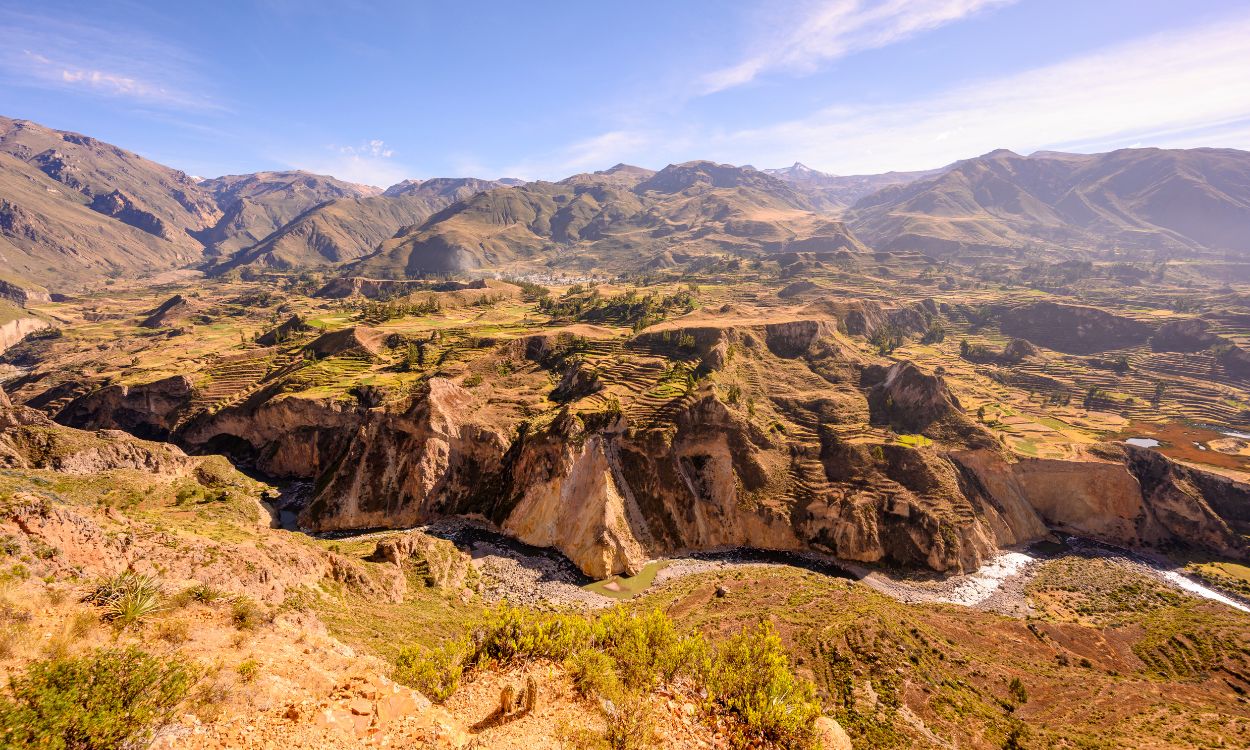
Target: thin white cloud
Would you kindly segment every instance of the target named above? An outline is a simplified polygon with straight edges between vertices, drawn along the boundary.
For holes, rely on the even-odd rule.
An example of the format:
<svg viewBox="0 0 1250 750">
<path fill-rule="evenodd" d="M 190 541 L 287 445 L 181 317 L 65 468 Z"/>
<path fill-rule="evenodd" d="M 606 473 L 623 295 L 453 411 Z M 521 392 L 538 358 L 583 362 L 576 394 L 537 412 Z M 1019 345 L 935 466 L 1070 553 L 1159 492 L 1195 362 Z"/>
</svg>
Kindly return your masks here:
<svg viewBox="0 0 1250 750">
<path fill-rule="evenodd" d="M 1032 70 L 966 83 L 914 99 L 886 104 L 845 104 L 820 110 L 801 118 L 733 132 L 702 123 L 674 123 L 670 117 L 662 125 L 610 132 L 525 163 L 526 174 L 552 179 L 579 170 L 601 169 L 619 161 L 654 167 L 695 158 L 765 167 L 800 162 L 825 171 L 848 174 L 931 168 L 1003 147 L 1022 153 L 1044 149 L 1094 152 L 1138 145 L 1180 148 L 1215 146 L 1250 149 L 1250 13 L 1200 26 L 1134 40 Z"/>
<path fill-rule="evenodd" d="M 729 157 L 778 164 L 800 158 L 806 163 L 843 173 L 931 167 L 1001 147 L 1023 152 L 1039 149 L 1103 150 L 1139 142 L 1151 145 L 1250 145 L 1218 140 L 1244 130 L 1250 118 L 1250 16 L 1240 16 L 1196 28 L 1149 37 L 1023 73 L 965 84 L 926 98 L 880 106 L 837 106 L 798 120 L 723 135 L 714 141 L 711 151 Z"/>
<path fill-rule="evenodd" d="M 629 130 L 614 130 L 579 141 L 559 150 L 509 165 L 501 171 L 501 175 L 529 180 L 536 179 L 559 179 L 576 173 L 601 169 L 611 166 L 616 155 L 635 153 L 652 143 L 652 136 L 647 133 Z"/>
<path fill-rule="evenodd" d="M 393 149 L 388 148 L 384 141 L 380 139 L 372 139 L 358 146 L 345 146 L 339 147 L 340 153 L 371 158 L 391 158 L 394 154 Z"/>
<path fill-rule="evenodd" d="M 186 111 L 222 110 L 224 106 L 207 92 L 209 87 L 195 70 L 203 65 L 181 50 L 162 41 L 144 36 L 129 27 L 105 27 L 31 14 L 9 13 L 0 23 L 0 76 L 15 84 L 120 99 L 147 106 Z"/>
<path fill-rule="evenodd" d="M 748 83 L 767 72 L 782 71 L 798 74 L 811 73 L 824 64 L 859 51 L 884 47 L 970 16 L 991 7 L 1009 4 L 1016 0 L 821 0 L 788 16 L 770 32 L 765 32 L 755 44 L 756 50 L 737 63 L 701 76 L 702 94 L 714 93 Z M 769 4 L 768 13 L 777 13 L 776 4 Z"/>
<path fill-rule="evenodd" d="M 382 139 L 371 139 L 355 145 L 328 145 L 320 153 L 280 159 L 291 167 L 319 174 L 327 174 L 347 181 L 385 188 L 416 175 L 410 168 L 394 159 L 395 153 Z"/>
</svg>

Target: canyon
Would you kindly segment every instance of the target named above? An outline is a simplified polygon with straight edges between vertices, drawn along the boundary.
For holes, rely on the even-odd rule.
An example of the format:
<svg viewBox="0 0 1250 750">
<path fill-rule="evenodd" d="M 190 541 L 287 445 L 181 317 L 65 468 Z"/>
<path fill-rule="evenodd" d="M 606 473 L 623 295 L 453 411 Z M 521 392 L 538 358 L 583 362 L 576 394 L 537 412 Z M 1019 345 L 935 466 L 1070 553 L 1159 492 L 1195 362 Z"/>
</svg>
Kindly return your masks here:
<svg viewBox="0 0 1250 750">
<path fill-rule="evenodd" d="M 679 748 L 723 745 L 754 720 L 722 693 L 738 646 L 770 654 L 775 702 L 803 719 L 795 739 L 740 747 L 999 747 L 1026 729 L 1047 746 L 1086 747 L 1105 732 L 1126 747 L 1156 735 L 1150 715 L 1219 716 L 1186 729 L 1211 747 L 1250 736 L 1245 610 L 1250 572 L 1250 289 L 1250 264 L 1234 246 L 1243 222 L 1243 151 L 1132 149 L 1097 155 L 991 153 L 934 170 L 837 177 L 800 166 L 770 171 L 697 159 L 652 170 L 623 164 L 550 182 L 436 177 L 379 188 L 293 170 L 197 179 L 91 137 L 7 118 L 0 126 L 0 591 L 0 675 L 38 674 L 31 664 L 155 644 L 196 665 L 198 686 L 147 740 L 159 747 L 234 747 L 261 740 L 319 749 L 371 742 L 428 747 L 569 746 L 568 726 L 600 738 L 626 716 L 612 701 L 648 706 Z M 629 675 L 630 658 L 599 632 L 633 643 L 667 643 L 641 685 L 587 687 L 588 674 Z M 1203 227 L 1167 208 L 1175 202 L 1219 219 Z M 1073 716 L 1063 707 L 1090 704 L 1104 713 Z"/>
</svg>

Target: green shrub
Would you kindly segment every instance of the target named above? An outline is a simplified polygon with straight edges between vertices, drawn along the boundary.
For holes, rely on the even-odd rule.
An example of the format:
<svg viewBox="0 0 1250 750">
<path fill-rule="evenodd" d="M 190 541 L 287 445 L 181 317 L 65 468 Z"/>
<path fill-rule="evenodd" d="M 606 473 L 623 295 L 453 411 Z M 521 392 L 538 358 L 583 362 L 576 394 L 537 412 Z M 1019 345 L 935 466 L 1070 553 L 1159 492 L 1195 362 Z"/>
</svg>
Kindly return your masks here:
<svg viewBox="0 0 1250 750">
<path fill-rule="evenodd" d="M 192 601 L 205 604 L 211 604 L 226 597 L 224 592 L 208 584 L 198 584 L 183 592 L 183 597 L 188 601 Z"/>
<path fill-rule="evenodd" d="M 259 675 L 261 671 L 261 665 L 254 659 L 246 659 L 237 666 L 236 670 L 241 680 L 245 683 L 253 682 Z"/>
<path fill-rule="evenodd" d="M 744 746 L 760 740 L 780 748 L 806 748 L 814 745 L 814 723 L 821 711 L 812 684 L 794 677 L 780 638 L 769 623 L 764 622 L 731 638 L 716 650 L 707 679 L 709 702 L 718 704 L 741 719 L 744 733 L 734 744 Z"/>
<path fill-rule="evenodd" d="M 606 727 L 604 737 L 609 748 L 613 750 L 638 750 L 655 747 L 653 743 L 654 723 L 652 708 L 646 695 L 635 692 L 623 692 L 614 699 L 604 699 L 601 703 L 601 709 L 604 715 Z"/>
<path fill-rule="evenodd" d="M 11 678 L 0 701 L 0 747 L 4 750 L 39 747 L 49 750 L 90 750 L 145 746 L 156 728 L 168 721 L 197 678 L 191 668 L 177 657 L 165 661 L 134 648 L 97 651 L 84 657 L 49 659 L 31 664 L 25 675 Z"/>
<path fill-rule="evenodd" d="M 734 715 L 740 736 L 733 741 L 737 747 L 757 746 L 761 741 L 778 748 L 808 748 L 814 746 L 814 723 L 821 713 L 812 684 L 793 675 L 780 639 L 769 624 L 745 631 L 714 650 L 700 634 L 678 632 L 671 619 L 658 609 L 641 615 L 618 607 L 592 618 L 573 614 L 545 614 L 504 606 L 494 610 L 476 630 L 470 643 L 457 642 L 432 652 L 413 648 L 403 650 L 397 663 L 397 678 L 441 702 L 454 692 L 463 671 L 535 659 L 562 660 L 580 694 L 600 699 L 609 728 L 604 740 L 611 748 L 647 747 L 622 743 L 626 734 L 643 731 L 636 713 L 645 709 L 645 697 L 659 685 L 681 677 L 706 686 L 708 693 L 706 707 L 713 712 Z"/>
<path fill-rule="evenodd" d="M 490 614 L 475 634 L 476 647 L 467 657 L 465 666 L 484 667 L 493 663 L 507 664 L 520 659 L 542 659 L 563 660 L 591 641 L 591 624 L 586 618 L 574 615 L 539 615 L 516 608 L 500 607 Z"/>
<path fill-rule="evenodd" d="M 236 628 L 243 630 L 254 630 L 265 622 L 265 614 L 263 609 L 247 596 L 240 596 L 233 601 L 231 608 L 231 619 Z"/>
<path fill-rule="evenodd" d="M 409 647 L 402 649 L 396 661 L 397 667 L 395 680 L 417 689 L 436 703 L 443 703 L 456 691 L 464 669 L 464 655 L 467 648 L 463 642 L 454 641 L 431 650 Z"/>
<path fill-rule="evenodd" d="M 620 691 L 621 685 L 615 670 L 615 660 L 603 652 L 587 647 L 573 656 L 565 664 L 575 687 L 581 694 L 588 697 L 612 695 Z"/>
<path fill-rule="evenodd" d="M 1009 684 L 1009 693 L 1012 699 L 1018 704 L 1023 704 L 1027 702 L 1028 698 L 1026 689 L 1019 677 L 1013 677 Z"/>
</svg>

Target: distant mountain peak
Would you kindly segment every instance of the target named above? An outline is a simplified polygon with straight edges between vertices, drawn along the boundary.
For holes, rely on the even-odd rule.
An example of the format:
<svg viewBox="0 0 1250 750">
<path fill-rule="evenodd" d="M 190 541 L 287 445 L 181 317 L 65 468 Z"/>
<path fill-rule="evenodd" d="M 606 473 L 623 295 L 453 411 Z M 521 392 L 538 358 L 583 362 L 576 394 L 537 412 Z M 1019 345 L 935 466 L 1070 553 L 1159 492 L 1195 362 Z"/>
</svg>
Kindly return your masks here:
<svg viewBox="0 0 1250 750">
<path fill-rule="evenodd" d="M 834 175 L 812 168 L 796 160 L 790 167 L 764 169 L 763 172 L 785 179 L 799 180 L 800 179 L 828 177 L 834 177 Z"/>
<path fill-rule="evenodd" d="M 601 172 L 604 174 L 631 173 L 650 173 L 653 171 L 640 167 L 624 163 L 619 163 Z"/>
</svg>

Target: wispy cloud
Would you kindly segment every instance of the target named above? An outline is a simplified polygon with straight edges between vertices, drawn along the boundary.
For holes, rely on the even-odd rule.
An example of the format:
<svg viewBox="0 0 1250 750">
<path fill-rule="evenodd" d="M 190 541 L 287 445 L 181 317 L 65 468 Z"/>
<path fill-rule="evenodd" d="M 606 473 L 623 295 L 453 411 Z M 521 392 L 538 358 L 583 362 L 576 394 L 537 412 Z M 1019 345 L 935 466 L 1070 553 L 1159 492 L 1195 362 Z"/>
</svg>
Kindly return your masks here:
<svg viewBox="0 0 1250 750">
<path fill-rule="evenodd" d="M 343 146 L 339 147 L 340 153 L 352 156 L 358 156 L 370 158 L 376 158 L 389 159 L 394 155 L 394 151 L 388 147 L 382 139 L 372 139 L 364 143 L 356 146 Z"/>
<path fill-rule="evenodd" d="M 631 130 L 614 130 L 573 143 L 561 149 L 508 165 L 501 172 L 501 176 L 516 177 L 524 179 L 557 179 L 577 173 L 602 169 L 612 165 L 616 156 L 635 153 L 652 143 L 653 136 L 649 133 Z"/>
<path fill-rule="evenodd" d="M 807 116 L 750 129 L 725 130 L 713 124 L 681 122 L 671 118 L 629 130 L 617 130 L 523 163 L 527 173 L 550 178 L 581 170 L 600 169 L 621 161 L 653 167 L 697 157 L 764 167 L 801 161 L 818 169 L 844 174 L 931 168 L 1003 147 L 1023 153 L 1043 149 L 1095 152 L 1136 145 L 1183 148 L 1210 146 L 1250 148 L 1250 13 L 1204 25 L 1134 40 L 1028 71 L 966 82 L 922 97 L 885 104 L 842 104 L 813 112 Z"/>
<path fill-rule="evenodd" d="M 381 139 L 371 139 L 352 145 L 328 145 L 320 153 L 281 159 L 292 167 L 320 174 L 327 174 L 348 181 L 381 187 L 387 187 L 408 178 L 417 176 L 409 167 L 394 159 L 396 152 Z"/>
<path fill-rule="evenodd" d="M 737 63 L 701 76 L 702 94 L 712 93 L 749 83 L 768 71 L 783 71 L 797 74 L 812 73 L 824 64 L 859 51 L 884 47 L 970 16 L 991 7 L 1009 4 L 1016 0 L 821 0 L 785 17 L 783 21 L 761 35 L 755 44 L 756 50 Z M 769 12 L 776 12 L 775 6 L 769 4 Z"/>
<path fill-rule="evenodd" d="M 33 14 L 9 13 L 0 22 L 0 35 L 5 41 L 0 47 L 0 76 L 15 84 L 81 93 L 92 96 L 121 99 L 146 106 L 186 111 L 223 110 L 225 106 L 209 93 L 210 87 L 196 70 L 203 65 L 184 51 L 163 41 L 143 35 L 130 27 L 107 27 Z"/>
<path fill-rule="evenodd" d="M 929 167 L 1001 147 L 1022 151 L 1044 148 L 1091 151 L 1117 147 L 1137 142 L 1158 146 L 1220 143 L 1219 136 L 1244 130 L 1250 119 L 1250 14 L 1203 26 L 1141 39 L 1026 72 L 968 83 L 924 98 L 887 105 L 831 107 L 801 119 L 723 135 L 712 144 L 713 152 L 783 164 L 797 159 L 843 173 Z"/>
</svg>

